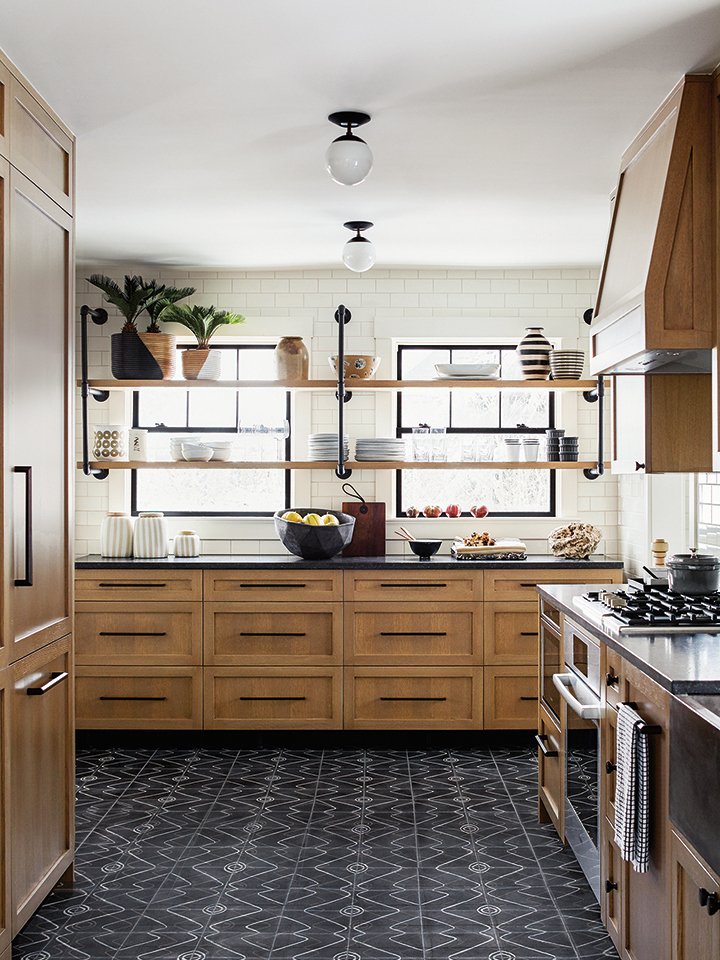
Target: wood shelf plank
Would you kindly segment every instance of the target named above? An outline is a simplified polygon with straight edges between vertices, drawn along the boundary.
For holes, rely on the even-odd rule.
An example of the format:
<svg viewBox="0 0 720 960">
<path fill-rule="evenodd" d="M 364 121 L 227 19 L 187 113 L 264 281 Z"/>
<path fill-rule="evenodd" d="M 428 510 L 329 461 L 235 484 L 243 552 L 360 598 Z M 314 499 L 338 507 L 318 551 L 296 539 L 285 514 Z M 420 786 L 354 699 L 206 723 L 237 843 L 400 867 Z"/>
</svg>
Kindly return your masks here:
<svg viewBox="0 0 720 960">
<path fill-rule="evenodd" d="M 393 391 L 411 389 L 515 389 L 549 391 L 563 390 L 576 391 L 593 390 L 597 385 L 597 380 L 463 380 L 357 380 L 346 380 L 345 387 L 353 391 Z M 337 389 L 337 381 L 329 380 L 304 381 L 290 380 L 255 381 L 165 380 L 137 380 L 127 381 L 111 379 L 88 381 L 91 387 L 104 390 L 112 389 L 125 391 L 146 388 L 175 389 L 280 389 L 297 391 L 308 390 L 324 391 Z M 607 387 L 611 381 L 605 381 Z"/>
<path fill-rule="evenodd" d="M 527 470 L 537 469 L 580 470 L 597 466 L 597 461 L 552 462 L 546 461 L 527 462 L 507 461 L 458 462 L 442 461 L 346 461 L 345 466 L 350 469 L 359 470 L 440 469 L 459 470 L 475 469 L 494 470 L 498 469 Z M 114 470 L 149 469 L 277 469 L 312 470 L 333 469 L 336 465 L 335 461 L 134 461 L 107 462 L 102 461 L 91 461 L 91 468 Z M 611 469 L 609 460 L 605 465 L 606 469 Z M 82 462 L 77 462 L 78 469 L 82 469 Z"/>
</svg>

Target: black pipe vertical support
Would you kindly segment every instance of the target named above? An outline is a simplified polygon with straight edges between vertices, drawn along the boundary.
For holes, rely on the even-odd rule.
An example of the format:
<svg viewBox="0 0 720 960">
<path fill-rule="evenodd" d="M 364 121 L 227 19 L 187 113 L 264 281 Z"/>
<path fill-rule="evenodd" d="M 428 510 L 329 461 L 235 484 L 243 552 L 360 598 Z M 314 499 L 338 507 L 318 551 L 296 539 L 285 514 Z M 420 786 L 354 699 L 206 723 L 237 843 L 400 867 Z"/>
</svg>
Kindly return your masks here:
<svg viewBox="0 0 720 960">
<path fill-rule="evenodd" d="M 109 391 L 100 390 L 90 387 L 88 381 L 88 353 L 87 330 L 87 317 L 90 316 L 95 324 L 102 325 L 107 321 L 108 317 L 107 311 L 103 308 L 92 309 L 83 304 L 80 311 L 81 323 L 81 395 L 82 417 L 82 447 L 83 473 L 87 476 L 93 476 L 99 479 L 105 479 L 110 472 L 106 469 L 92 468 L 89 463 L 88 420 L 87 402 L 90 395 L 100 402 L 105 402 L 109 397 Z"/>
<path fill-rule="evenodd" d="M 342 303 L 335 313 L 335 319 L 338 324 L 338 343 L 337 362 L 338 384 L 336 396 L 338 400 L 338 460 L 335 472 L 338 478 L 346 480 L 352 475 L 352 471 L 345 467 L 344 454 L 344 404 L 352 398 L 352 392 L 345 390 L 344 363 L 344 328 L 351 318 L 351 313 Z"/>
<path fill-rule="evenodd" d="M 587 402 L 599 402 L 598 413 L 598 462 L 596 467 L 583 469 L 583 473 L 587 480 L 595 480 L 604 474 L 604 377 L 601 373 L 598 377 L 597 387 L 593 390 L 582 393 L 584 398 Z"/>
</svg>

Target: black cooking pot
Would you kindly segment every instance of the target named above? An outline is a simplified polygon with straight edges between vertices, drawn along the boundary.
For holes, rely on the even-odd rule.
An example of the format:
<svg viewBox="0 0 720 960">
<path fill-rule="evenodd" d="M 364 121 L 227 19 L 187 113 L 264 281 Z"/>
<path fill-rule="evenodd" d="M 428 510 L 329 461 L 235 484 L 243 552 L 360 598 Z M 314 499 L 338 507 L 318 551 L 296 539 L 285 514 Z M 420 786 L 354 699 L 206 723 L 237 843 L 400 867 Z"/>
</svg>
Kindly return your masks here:
<svg viewBox="0 0 720 960">
<path fill-rule="evenodd" d="M 668 587 L 671 592 L 687 595 L 701 595 L 717 591 L 720 584 L 720 559 L 714 556 L 698 554 L 696 550 L 691 548 L 689 554 L 682 554 L 668 557 L 665 564 L 668 570 Z"/>
</svg>

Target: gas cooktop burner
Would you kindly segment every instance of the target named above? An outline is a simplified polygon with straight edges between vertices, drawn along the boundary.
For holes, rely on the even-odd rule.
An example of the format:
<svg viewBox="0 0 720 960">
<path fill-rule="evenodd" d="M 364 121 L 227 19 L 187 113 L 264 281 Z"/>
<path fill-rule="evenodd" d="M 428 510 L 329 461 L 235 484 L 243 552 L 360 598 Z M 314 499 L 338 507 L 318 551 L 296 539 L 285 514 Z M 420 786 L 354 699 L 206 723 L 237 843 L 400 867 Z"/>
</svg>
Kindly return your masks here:
<svg viewBox="0 0 720 960">
<path fill-rule="evenodd" d="M 643 585 L 639 581 L 625 589 L 590 591 L 575 600 L 575 604 L 587 614 L 589 619 L 610 633 L 720 632 L 720 592 L 693 596 L 671 593 L 666 586 Z"/>
</svg>

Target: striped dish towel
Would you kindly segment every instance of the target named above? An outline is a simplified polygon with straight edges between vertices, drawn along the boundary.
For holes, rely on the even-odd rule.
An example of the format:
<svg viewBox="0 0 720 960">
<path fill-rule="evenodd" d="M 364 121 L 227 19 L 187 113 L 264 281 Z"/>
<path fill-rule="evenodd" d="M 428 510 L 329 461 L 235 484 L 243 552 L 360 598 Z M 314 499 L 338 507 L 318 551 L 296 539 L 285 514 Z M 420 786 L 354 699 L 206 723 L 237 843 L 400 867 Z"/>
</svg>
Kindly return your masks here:
<svg viewBox="0 0 720 960">
<path fill-rule="evenodd" d="M 648 737 L 640 734 L 638 729 L 644 722 L 638 713 L 626 704 L 621 704 L 618 711 L 616 754 L 615 841 L 624 860 L 629 861 L 637 872 L 647 872 L 649 860 L 649 760 Z"/>
</svg>

